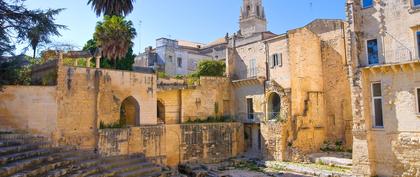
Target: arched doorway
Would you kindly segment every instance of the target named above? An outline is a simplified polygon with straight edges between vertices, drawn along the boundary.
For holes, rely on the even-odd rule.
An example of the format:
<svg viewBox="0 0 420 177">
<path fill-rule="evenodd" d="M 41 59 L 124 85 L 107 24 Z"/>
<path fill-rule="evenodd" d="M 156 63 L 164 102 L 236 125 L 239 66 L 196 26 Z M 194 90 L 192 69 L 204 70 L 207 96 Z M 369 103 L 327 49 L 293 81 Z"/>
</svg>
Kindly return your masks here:
<svg viewBox="0 0 420 177">
<path fill-rule="evenodd" d="M 120 112 L 120 124 L 126 126 L 139 126 L 140 124 L 140 108 L 139 104 L 135 98 L 131 96 L 124 99 L 124 100 L 121 105 Z"/>
<path fill-rule="evenodd" d="M 274 92 L 270 94 L 268 101 L 268 111 L 267 109 L 268 116 L 268 120 L 276 120 L 281 119 L 281 113 L 280 115 L 281 109 L 281 99 L 279 95 L 276 93 Z"/>
<path fill-rule="evenodd" d="M 157 117 L 165 123 L 166 123 L 165 118 L 165 107 L 163 103 L 159 100 L 157 102 Z"/>
</svg>

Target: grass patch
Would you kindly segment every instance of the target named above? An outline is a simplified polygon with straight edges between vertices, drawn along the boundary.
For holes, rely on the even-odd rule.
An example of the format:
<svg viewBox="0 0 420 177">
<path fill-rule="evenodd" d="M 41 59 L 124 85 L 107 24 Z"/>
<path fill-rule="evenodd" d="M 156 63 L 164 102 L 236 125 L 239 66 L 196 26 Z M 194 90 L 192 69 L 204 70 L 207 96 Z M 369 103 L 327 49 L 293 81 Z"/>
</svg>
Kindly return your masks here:
<svg viewBox="0 0 420 177">
<path fill-rule="evenodd" d="M 332 172 L 343 173 L 349 173 L 351 169 L 343 167 L 326 165 L 324 164 L 316 164 L 312 163 L 308 164 L 303 163 L 285 162 L 275 162 L 269 167 L 275 170 L 283 171 L 287 171 L 288 166 L 304 167 L 319 170 Z"/>
<path fill-rule="evenodd" d="M 208 119 L 198 119 L 194 120 L 188 119 L 185 123 L 185 124 L 189 124 L 204 123 L 216 123 L 231 122 L 235 122 L 234 118 L 231 116 L 210 116 L 208 117 L 206 118 Z"/>
<path fill-rule="evenodd" d="M 257 172 L 264 172 L 264 170 L 265 168 L 257 166 L 257 164 L 251 162 L 245 161 L 243 161 L 241 162 L 235 166 L 234 167 L 241 170 L 245 170 Z"/>
</svg>

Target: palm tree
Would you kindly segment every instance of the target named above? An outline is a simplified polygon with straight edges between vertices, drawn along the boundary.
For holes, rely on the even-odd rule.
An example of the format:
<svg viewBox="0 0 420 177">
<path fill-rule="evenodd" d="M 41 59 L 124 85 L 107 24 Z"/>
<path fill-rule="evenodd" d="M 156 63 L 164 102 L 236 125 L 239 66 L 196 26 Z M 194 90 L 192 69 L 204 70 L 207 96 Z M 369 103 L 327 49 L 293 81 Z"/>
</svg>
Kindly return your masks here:
<svg viewBox="0 0 420 177">
<path fill-rule="evenodd" d="M 96 42 L 102 53 L 102 56 L 110 59 L 114 61 L 114 68 L 116 60 L 125 57 L 129 48 L 131 48 L 133 44 L 132 40 L 135 38 L 136 34 L 135 28 L 133 26 L 132 22 L 126 20 L 122 17 L 118 16 L 114 16 L 110 17 L 105 15 L 103 22 L 98 22 L 94 35 L 94 39 L 96 39 Z"/>
<path fill-rule="evenodd" d="M 91 4 L 92 8 L 96 13 L 97 16 L 100 16 L 102 14 L 110 16 L 125 16 L 132 12 L 134 0 L 89 0 L 87 5 Z"/>
</svg>

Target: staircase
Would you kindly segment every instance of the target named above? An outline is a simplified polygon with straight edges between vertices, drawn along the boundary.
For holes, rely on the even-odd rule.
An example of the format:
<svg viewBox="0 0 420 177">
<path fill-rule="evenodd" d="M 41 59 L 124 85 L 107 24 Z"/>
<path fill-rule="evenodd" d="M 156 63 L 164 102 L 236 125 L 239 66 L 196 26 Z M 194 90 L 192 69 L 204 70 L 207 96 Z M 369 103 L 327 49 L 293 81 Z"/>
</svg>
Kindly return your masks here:
<svg viewBox="0 0 420 177">
<path fill-rule="evenodd" d="M 44 137 L 12 132 L 5 132 L 0 130 L 0 177 L 77 177 L 157 177 L 161 176 L 162 168 L 148 161 L 143 154 L 126 156 L 106 157 L 101 157 L 97 154 L 91 151 L 85 151 L 62 147 L 52 147 L 50 143 Z"/>
</svg>

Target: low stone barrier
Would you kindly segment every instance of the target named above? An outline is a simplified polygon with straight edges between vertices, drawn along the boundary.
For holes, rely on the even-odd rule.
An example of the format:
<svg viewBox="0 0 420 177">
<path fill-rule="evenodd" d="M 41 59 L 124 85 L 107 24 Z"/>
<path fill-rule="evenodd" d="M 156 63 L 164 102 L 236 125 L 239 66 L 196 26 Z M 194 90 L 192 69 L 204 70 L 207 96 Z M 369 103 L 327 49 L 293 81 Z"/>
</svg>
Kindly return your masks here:
<svg viewBox="0 0 420 177">
<path fill-rule="evenodd" d="M 183 124 L 167 125 L 147 126 L 135 127 L 123 129 L 103 129 L 99 131 L 99 138 L 98 149 L 101 154 L 107 156 L 122 155 L 139 153 L 143 153 L 150 159 L 157 163 L 173 166 L 182 163 L 190 162 L 205 163 L 216 163 L 238 155 L 244 151 L 243 134 L 243 125 L 240 123 L 209 123 L 207 124 Z"/>
</svg>

